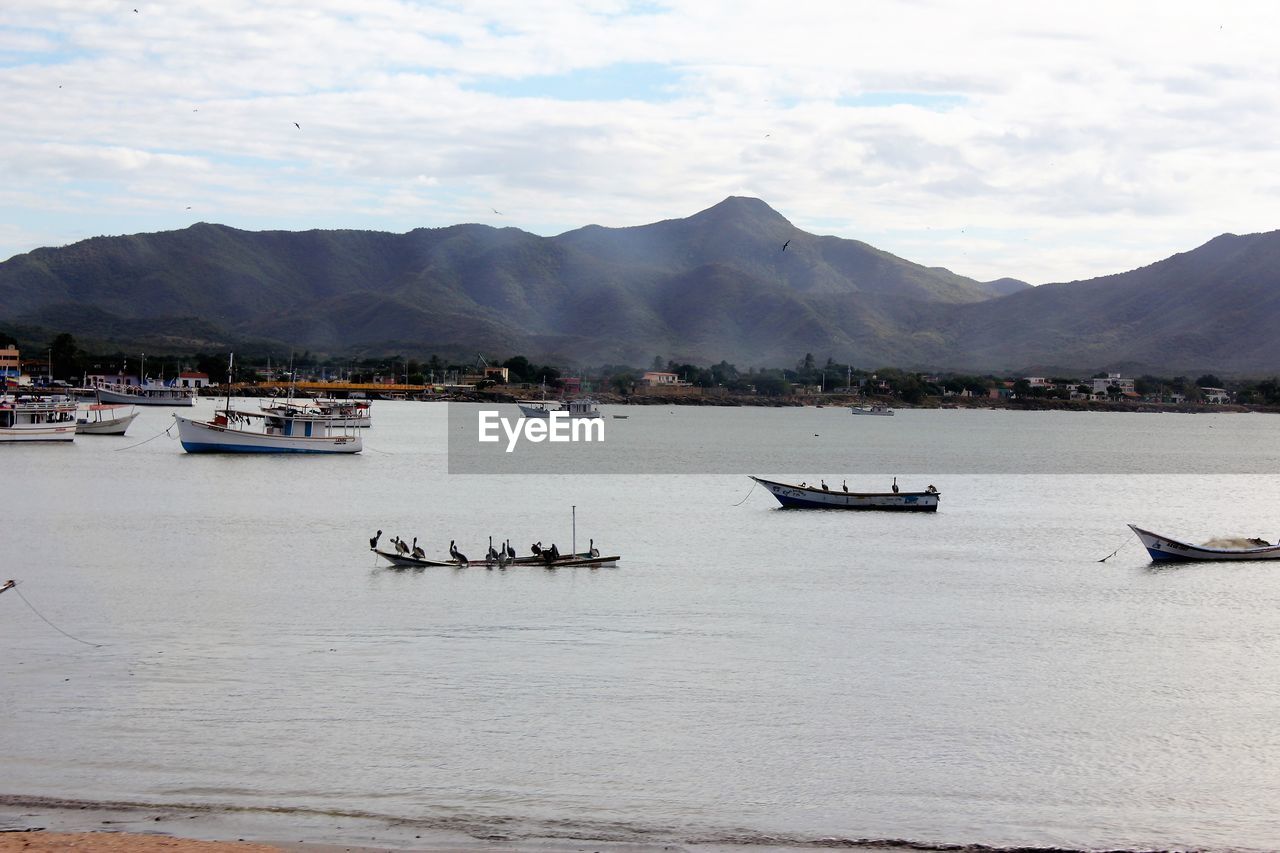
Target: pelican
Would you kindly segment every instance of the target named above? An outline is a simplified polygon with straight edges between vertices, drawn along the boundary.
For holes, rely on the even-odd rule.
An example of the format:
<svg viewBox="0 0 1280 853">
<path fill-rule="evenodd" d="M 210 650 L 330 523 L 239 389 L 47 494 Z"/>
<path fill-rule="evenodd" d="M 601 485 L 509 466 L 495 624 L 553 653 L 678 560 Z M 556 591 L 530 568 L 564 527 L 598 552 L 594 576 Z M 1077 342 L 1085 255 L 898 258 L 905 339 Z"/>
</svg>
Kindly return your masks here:
<svg viewBox="0 0 1280 853">
<path fill-rule="evenodd" d="M 899 492 L 899 488 L 896 482 L 896 477 L 894 477 L 892 487 L 892 492 L 896 494 Z"/>
<path fill-rule="evenodd" d="M 557 546 L 553 543 L 549 551 L 543 553 L 549 553 L 553 561 L 560 559 L 560 553 Z"/>
<path fill-rule="evenodd" d="M 488 549 L 486 557 L 488 561 L 496 561 L 498 558 L 498 552 L 494 549 L 493 544 L 492 536 L 490 536 Z"/>
<path fill-rule="evenodd" d="M 382 531 L 378 530 L 374 537 L 371 537 L 369 541 L 371 550 L 376 550 Z"/>
<path fill-rule="evenodd" d="M 594 558 L 600 556 L 600 552 L 594 548 L 594 541 L 592 538 L 589 542 L 589 555 Z"/>
<path fill-rule="evenodd" d="M 510 558 L 504 546 L 497 551 L 497 564 L 500 569 L 506 567 L 510 562 Z"/>
<path fill-rule="evenodd" d="M 506 552 L 508 557 L 513 561 L 516 557 L 516 553 L 514 549 L 511 545 L 510 540 L 506 540 Z"/>
<path fill-rule="evenodd" d="M 541 556 L 542 552 L 541 544 L 542 543 L 538 542 L 531 545 L 531 553 L 535 556 Z"/>
<path fill-rule="evenodd" d="M 410 550 L 408 545 L 398 536 L 391 540 L 395 547 L 397 554 L 408 554 Z"/>
<path fill-rule="evenodd" d="M 827 485 L 824 480 L 820 480 L 821 488 L 824 491 L 829 491 L 829 489 Z"/>
<path fill-rule="evenodd" d="M 847 480 L 842 480 L 842 488 L 845 493 L 848 493 L 847 482 Z"/>
<path fill-rule="evenodd" d="M 417 559 L 425 559 L 425 551 L 417 546 L 417 537 L 414 537 L 413 544 L 411 552 L 413 557 Z"/>
<path fill-rule="evenodd" d="M 469 562 L 464 554 L 457 550 L 455 545 L 455 541 L 451 539 L 449 550 L 451 557 L 461 565 L 464 566 L 468 566 Z"/>
</svg>

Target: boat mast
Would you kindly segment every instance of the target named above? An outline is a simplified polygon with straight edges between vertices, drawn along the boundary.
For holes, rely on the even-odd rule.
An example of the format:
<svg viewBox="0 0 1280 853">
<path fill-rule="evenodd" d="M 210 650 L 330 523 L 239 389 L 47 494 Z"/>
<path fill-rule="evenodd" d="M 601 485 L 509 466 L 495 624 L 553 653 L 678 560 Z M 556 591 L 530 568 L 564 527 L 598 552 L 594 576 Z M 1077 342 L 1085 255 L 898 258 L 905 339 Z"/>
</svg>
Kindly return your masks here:
<svg viewBox="0 0 1280 853">
<path fill-rule="evenodd" d="M 227 392 L 226 413 L 229 420 L 231 411 L 231 395 L 233 371 L 234 354 L 232 351 L 229 355 L 227 385 Z"/>
<path fill-rule="evenodd" d="M 577 552 L 576 549 L 576 505 L 572 505 L 572 528 L 571 549 L 570 553 L 576 557 Z"/>
</svg>

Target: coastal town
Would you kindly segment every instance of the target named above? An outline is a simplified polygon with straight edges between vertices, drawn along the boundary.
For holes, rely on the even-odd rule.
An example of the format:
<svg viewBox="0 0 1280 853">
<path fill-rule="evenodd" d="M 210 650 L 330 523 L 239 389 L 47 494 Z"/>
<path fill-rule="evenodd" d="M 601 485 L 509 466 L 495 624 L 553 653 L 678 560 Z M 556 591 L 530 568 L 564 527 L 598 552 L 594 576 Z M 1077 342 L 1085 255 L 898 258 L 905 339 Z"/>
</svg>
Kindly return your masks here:
<svg viewBox="0 0 1280 853">
<path fill-rule="evenodd" d="M 566 400 L 586 395 L 608 403 L 696 405 L 826 405 L 861 399 L 908 407 L 985 407 L 1006 405 L 1036 408 L 1158 409 L 1181 408 L 1189 411 L 1280 407 L 1280 380 L 1272 378 L 1221 378 L 1216 375 L 1183 376 L 1129 375 L 1112 371 L 1076 376 L 966 374 L 910 371 L 888 366 L 868 371 L 829 358 L 821 365 L 808 353 L 791 368 L 739 368 L 725 361 L 705 367 L 655 357 L 648 370 L 610 364 L 588 369 L 536 364 L 519 354 L 500 362 L 480 355 L 470 365 L 437 357 L 348 360 L 313 358 L 266 357 L 239 360 L 234 369 L 233 392 L 243 396 L 343 396 L 373 399 L 458 400 L 510 402 L 535 392 Z M 42 393 L 78 389 L 91 395 L 95 389 L 155 384 L 200 394 L 226 394 L 227 358 L 204 355 L 168 356 L 92 356 L 76 348 L 69 335 L 62 335 L 46 348 L 22 351 L 14 340 L 0 347 L 0 381 L 6 389 Z"/>
</svg>

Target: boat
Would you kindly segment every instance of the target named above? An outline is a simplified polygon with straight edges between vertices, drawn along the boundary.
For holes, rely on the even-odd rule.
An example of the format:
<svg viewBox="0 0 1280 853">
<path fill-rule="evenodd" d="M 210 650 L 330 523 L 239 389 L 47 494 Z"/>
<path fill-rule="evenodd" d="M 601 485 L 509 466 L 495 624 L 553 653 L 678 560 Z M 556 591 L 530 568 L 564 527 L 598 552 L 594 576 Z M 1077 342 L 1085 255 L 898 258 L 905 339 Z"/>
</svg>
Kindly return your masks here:
<svg viewBox="0 0 1280 853">
<path fill-rule="evenodd" d="M 113 384 L 100 386 L 95 390 L 98 402 L 104 404 L 124 404 L 158 406 L 193 406 L 196 393 L 196 388 L 185 388 L 154 380 L 148 380 L 139 385 Z"/>
<path fill-rule="evenodd" d="M 603 417 L 594 400 L 585 398 L 566 401 L 545 400 L 525 400 L 517 401 L 517 405 L 524 417 L 533 418 L 548 418 L 553 412 L 566 414 L 573 419 L 591 419 Z"/>
<path fill-rule="evenodd" d="M 362 441 L 359 435 L 350 429 L 337 426 L 328 417 L 303 413 L 277 415 L 264 412 L 250 412 L 224 408 L 218 410 L 209 422 L 174 414 L 180 441 L 184 450 L 190 453 L 359 453 L 362 449 Z"/>
<path fill-rule="evenodd" d="M 488 559 L 473 560 L 466 563 L 453 559 L 445 560 L 432 560 L 376 548 L 371 549 L 377 555 L 387 560 L 393 567 L 408 568 L 482 566 L 489 567 L 514 566 L 539 566 L 551 568 L 593 566 L 607 565 L 618 562 L 621 558 L 617 555 L 603 556 L 597 553 L 581 552 L 570 555 L 566 554 L 555 560 L 548 560 L 540 556 L 529 556 L 517 557 L 505 563 Z"/>
<path fill-rule="evenodd" d="M 784 508 L 905 511 L 926 512 L 936 512 L 941 494 L 932 485 L 923 491 L 913 492 L 898 491 L 895 478 L 893 491 L 881 493 L 871 492 L 850 492 L 843 489 L 837 490 L 804 484 L 794 485 L 751 476 L 755 482 L 766 487 Z"/>
<path fill-rule="evenodd" d="M 858 415 L 891 416 L 895 414 L 894 410 L 882 404 L 875 404 L 868 406 L 850 406 L 851 414 Z"/>
<path fill-rule="evenodd" d="M 39 441 L 73 441 L 76 433 L 76 403 L 71 400 L 22 398 L 0 396 L 0 442 Z"/>
<path fill-rule="evenodd" d="M 234 357 L 233 353 L 228 364 L 227 396 L 224 405 L 216 411 L 212 420 L 203 421 L 173 413 L 182 447 L 187 453 L 301 453 L 350 454 L 362 452 L 362 439 L 353 429 L 336 426 L 330 417 L 300 412 L 280 414 L 240 411 L 231 408 L 231 381 Z"/>
<path fill-rule="evenodd" d="M 134 407 L 130 405 L 93 403 L 82 408 L 77 412 L 76 434 L 115 435 L 124 435 L 128 427 L 136 417 L 138 413 Z"/>
<path fill-rule="evenodd" d="M 371 428 L 370 405 L 368 401 L 317 400 L 289 398 L 280 402 L 273 401 L 259 407 L 264 413 L 279 416 L 305 415 L 317 418 L 327 418 L 334 427 Z"/>
<path fill-rule="evenodd" d="M 1272 544 L 1258 538 L 1240 538 L 1214 539 L 1199 545 L 1188 543 L 1129 524 L 1130 529 L 1134 532 L 1147 550 L 1152 560 L 1157 562 L 1172 561 L 1270 560 L 1280 559 L 1280 543 Z"/>
<path fill-rule="evenodd" d="M 629 417 L 628 415 L 624 415 L 614 414 L 612 417 L 615 419 L 628 419 Z"/>
</svg>

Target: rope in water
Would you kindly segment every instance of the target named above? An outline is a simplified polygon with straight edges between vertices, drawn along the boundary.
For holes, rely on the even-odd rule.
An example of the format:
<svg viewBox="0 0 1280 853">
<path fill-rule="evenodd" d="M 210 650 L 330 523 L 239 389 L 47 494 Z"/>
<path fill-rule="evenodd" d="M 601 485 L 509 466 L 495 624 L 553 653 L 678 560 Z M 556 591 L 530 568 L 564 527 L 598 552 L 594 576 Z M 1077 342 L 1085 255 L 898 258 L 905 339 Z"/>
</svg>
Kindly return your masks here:
<svg viewBox="0 0 1280 853">
<path fill-rule="evenodd" d="M 1121 550 L 1135 540 L 1131 536 L 1127 536 L 1124 542 L 1110 554 L 1096 562 L 1102 563 L 1114 556 Z"/>
<path fill-rule="evenodd" d="M 88 646 L 96 648 L 100 648 L 103 644 L 98 644 L 86 641 L 74 636 L 60 628 L 38 611 L 17 587 L 16 583 L 10 587 L 36 615 L 52 628 L 70 639 Z"/>
<path fill-rule="evenodd" d="M 168 435 L 174 424 L 170 424 L 170 426 L 163 431 L 143 441 L 121 448 L 115 448 L 116 452 L 127 450 L 140 446 L 160 437 L 162 435 Z"/>
<path fill-rule="evenodd" d="M 744 498 L 732 506 L 739 506 L 743 504 L 750 496 L 753 493 L 754 489 L 758 484 L 757 482 L 753 481 L 753 485 Z"/>
</svg>

